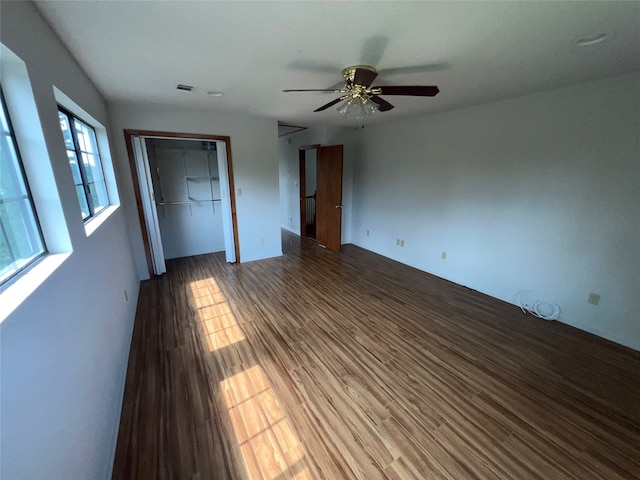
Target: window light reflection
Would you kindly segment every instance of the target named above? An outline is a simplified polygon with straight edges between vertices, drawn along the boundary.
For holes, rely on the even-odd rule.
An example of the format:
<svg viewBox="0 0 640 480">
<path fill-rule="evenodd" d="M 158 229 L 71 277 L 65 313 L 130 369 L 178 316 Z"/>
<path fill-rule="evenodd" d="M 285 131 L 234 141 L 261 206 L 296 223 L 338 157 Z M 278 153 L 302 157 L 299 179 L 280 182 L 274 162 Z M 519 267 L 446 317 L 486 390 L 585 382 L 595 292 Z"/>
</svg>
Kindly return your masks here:
<svg viewBox="0 0 640 480">
<path fill-rule="evenodd" d="M 305 455 L 303 446 L 285 415 L 272 388 L 262 368 L 256 365 L 221 382 L 221 387 L 228 412 L 247 469 L 249 480 L 292 478 L 298 480 L 311 480 L 313 477 L 304 460 Z"/>
<path fill-rule="evenodd" d="M 245 339 L 245 335 L 239 326 L 223 294 L 213 278 L 210 278 L 192 282 L 191 281 L 190 288 L 209 349 L 212 352 L 218 349 L 223 348 Z"/>
</svg>

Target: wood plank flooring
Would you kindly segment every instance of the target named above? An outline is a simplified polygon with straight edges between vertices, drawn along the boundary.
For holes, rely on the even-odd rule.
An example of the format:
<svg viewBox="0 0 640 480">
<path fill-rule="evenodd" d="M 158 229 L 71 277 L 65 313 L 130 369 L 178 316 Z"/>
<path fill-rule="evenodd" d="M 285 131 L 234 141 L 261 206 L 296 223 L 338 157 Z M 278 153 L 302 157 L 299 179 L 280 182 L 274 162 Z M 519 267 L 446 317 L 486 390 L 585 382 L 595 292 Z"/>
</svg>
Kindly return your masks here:
<svg viewBox="0 0 640 480">
<path fill-rule="evenodd" d="M 640 478 L 640 354 L 561 324 L 524 315 L 520 309 L 347 244 L 341 254 L 318 248 L 315 243 L 284 232 L 284 257 L 230 266 L 220 253 L 168 261 L 168 274 L 142 283 L 131 350 L 113 478 L 118 479 L 269 480 L 302 479 L 529 479 L 614 480 Z"/>
</svg>

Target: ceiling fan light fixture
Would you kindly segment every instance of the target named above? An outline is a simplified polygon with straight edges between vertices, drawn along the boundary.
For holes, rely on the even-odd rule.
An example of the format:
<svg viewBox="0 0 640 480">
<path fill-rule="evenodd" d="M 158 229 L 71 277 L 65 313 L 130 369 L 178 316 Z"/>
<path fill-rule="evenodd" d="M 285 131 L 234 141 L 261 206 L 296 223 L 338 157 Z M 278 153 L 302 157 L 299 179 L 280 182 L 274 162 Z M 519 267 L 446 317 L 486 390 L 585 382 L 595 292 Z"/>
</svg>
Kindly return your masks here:
<svg viewBox="0 0 640 480">
<path fill-rule="evenodd" d="M 350 102 L 353 100 L 351 99 L 344 101 L 338 108 L 337 106 L 337 111 L 342 115 L 346 115 L 350 105 Z"/>
<path fill-rule="evenodd" d="M 372 115 L 379 110 L 379 105 L 374 102 L 370 99 L 368 99 L 363 103 L 362 107 L 365 115 L 368 116 Z"/>
<path fill-rule="evenodd" d="M 336 109 L 341 115 L 348 116 L 361 120 L 375 113 L 379 108 L 379 106 L 369 98 L 365 97 L 350 97 Z"/>
<path fill-rule="evenodd" d="M 362 104 L 358 101 L 353 101 L 349 106 L 346 113 L 349 116 L 353 117 L 357 119 L 363 119 L 365 115 L 364 114 L 364 110 Z"/>
</svg>

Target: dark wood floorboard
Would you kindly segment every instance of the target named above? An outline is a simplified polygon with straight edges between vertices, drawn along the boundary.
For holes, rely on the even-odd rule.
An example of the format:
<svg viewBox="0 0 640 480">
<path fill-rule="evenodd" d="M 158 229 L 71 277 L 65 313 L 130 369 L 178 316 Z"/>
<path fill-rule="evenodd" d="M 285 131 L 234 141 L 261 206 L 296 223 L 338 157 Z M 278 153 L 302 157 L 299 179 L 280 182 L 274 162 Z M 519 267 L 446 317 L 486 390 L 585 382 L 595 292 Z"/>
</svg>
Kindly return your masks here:
<svg viewBox="0 0 640 480">
<path fill-rule="evenodd" d="M 168 261 L 168 274 L 142 283 L 132 342 L 113 479 L 275 480 L 300 479 L 528 479 L 615 480 L 640 478 L 640 353 L 559 323 L 524 315 L 518 308 L 347 244 L 341 254 L 321 249 L 313 241 L 284 232 L 284 257 L 236 265 L 226 264 L 222 253 Z"/>
</svg>

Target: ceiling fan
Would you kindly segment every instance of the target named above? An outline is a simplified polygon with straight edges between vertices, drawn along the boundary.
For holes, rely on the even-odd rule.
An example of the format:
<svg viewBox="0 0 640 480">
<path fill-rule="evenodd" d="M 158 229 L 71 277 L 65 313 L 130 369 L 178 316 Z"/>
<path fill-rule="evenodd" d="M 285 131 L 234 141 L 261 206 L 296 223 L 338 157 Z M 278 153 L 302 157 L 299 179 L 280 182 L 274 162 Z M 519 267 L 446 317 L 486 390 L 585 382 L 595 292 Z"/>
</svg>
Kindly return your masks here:
<svg viewBox="0 0 640 480">
<path fill-rule="evenodd" d="M 283 90 L 283 92 L 331 92 L 345 94 L 338 98 L 318 108 L 313 112 L 320 112 L 344 100 L 346 101 L 337 110 L 342 114 L 361 119 L 378 111 L 384 112 L 395 108 L 392 104 L 383 99 L 379 95 L 434 96 L 440 92 L 437 86 L 371 86 L 378 74 L 375 68 L 367 65 L 357 65 L 342 69 L 342 75 L 345 85 L 344 89 L 311 89 Z"/>
</svg>

